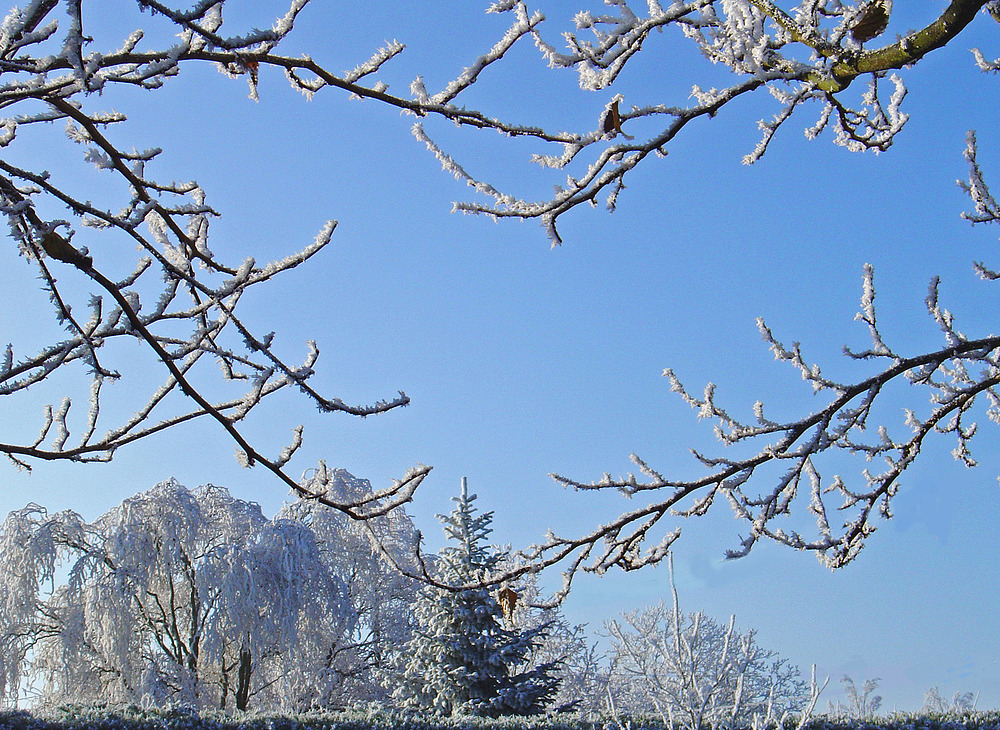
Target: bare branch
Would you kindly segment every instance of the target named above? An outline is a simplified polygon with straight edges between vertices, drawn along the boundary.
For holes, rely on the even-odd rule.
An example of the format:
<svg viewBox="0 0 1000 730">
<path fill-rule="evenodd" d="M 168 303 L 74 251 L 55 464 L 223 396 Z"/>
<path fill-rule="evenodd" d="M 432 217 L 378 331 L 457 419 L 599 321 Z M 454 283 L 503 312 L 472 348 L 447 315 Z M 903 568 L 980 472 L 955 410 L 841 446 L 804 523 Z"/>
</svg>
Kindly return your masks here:
<svg viewBox="0 0 1000 730">
<path fill-rule="evenodd" d="M 393 45 L 340 78 L 309 59 L 292 59 L 274 55 L 274 49 L 290 31 L 306 0 L 295 0 L 269 30 L 223 36 L 223 2 L 201 2 L 183 12 L 156 1 L 140 3 L 182 30 L 176 46 L 158 51 L 139 51 L 145 34 L 137 30 L 113 53 L 89 52 L 81 2 L 65 2 L 69 24 L 60 43 L 57 22 L 47 22 L 61 3 L 47 0 L 8 14 L 0 44 L 0 106 L 7 116 L 0 120 L 0 146 L 16 144 L 20 125 L 65 119 L 69 136 L 84 147 L 84 159 L 128 186 L 129 197 L 118 211 L 98 209 L 48 173 L 23 169 L 0 159 L 0 209 L 26 262 L 37 270 L 52 300 L 54 319 L 69 330 L 69 337 L 26 357 L 8 346 L 0 373 L 0 395 L 15 396 L 56 377 L 70 391 L 74 386 L 74 364 L 84 365 L 89 383 L 81 432 L 74 434 L 76 398 L 67 395 L 59 408 L 45 408 L 39 436 L 0 445 L 0 450 L 21 467 L 30 468 L 31 460 L 109 461 L 120 448 L 195 419 L 211 418 L 233 439 L 246 466 L 260 463 L 293 490 L 359 519 L 378 518 L 408 501 L 429 469 L 418 467 L 390 488 L 346 504 L 312 492 L 286 470 L 303 439 L 301 428 L 294 429 L 291 443 L 272 458 L 245 438 L 237 425 L 262 401 L 283 388 L 296 388 L 323 412 L 340 412 L 362 417 L 383 413 L 410 402 L 404 394 L 371 404 L 354 405 L 318 392 L 310 383 L 320 350 L 310 341 L 304 363 L 289 363 L 276 352 L 273 334 L 257 335 L 235 310 L 244 293 L 313 258 L 329 244 L 337 223 L 327 222 L 312 243 L 282 259 L 260 266 L 251 259 L 231 265 L 208 248 L 209 221 L 218 215 L 197 183 L 160 182 L 150 172 L 160 149 L 127 152 L 109 139 L 105 127 L 126 121 L 124 114 L 90 111 L 84 107 L 106 84 L 124 84 L 156 89 L 188 63 L 212 62 L 234 75 L 250 75 L 254 86 L 261 64 L 314 74 L 325 84 L 420 114 L 435 113 L 483 126 L 494 122 L 460 113 L 444 99 L 425 108 L 358 84 L 401 51 Z M 165 373 L 160 386 L 121 423 L 108 423 L 102 403 L 111 380 L 129 382 L 134 370 L 106 361 L 111 344 L 123 338 L 140 340 Z M 109 250 L 88 251 L 74 244 L 74 225 L 83 225 L 133 241 L 145 254 L 127 279 L 114 282 L 105 272 L 114 259 Z M 85 278 L 98 288 L 86 301 L 89 321 L 79 319 L 56 274 Z M 243 393 L 215 396 L 195 385 L 194 374 L 209 360 L 221 366 L 223 388 L 238 384 Z M 55 201 L 73 214 L 74 221 L 46 220 L 37 212 L 46 201 Z M 159 272 L 164 284 L 149 302 L 151 269 Z"/>
<path fill-rule="evenodd" d="M 979 429 L 971 414 L 976 403 L 985 401 L 987 417 L 1000 423 L 1000 335 L 971 339 L 955 328 L 953 315 L 940 305 L 937 279 L 932 280 L 926 301 L 927 311 L 945 336 L 942 348 L 910 356 L 899 355 L 884 339 L 876 317 L 873 269 L 866 265 L 859 320 L 866 325 L 873 345 L 859 353 L 845 348 L 848 358 L 880 365 L 878 372 L 855 383 L 842 383 L 823 377 L 819 367 L 806 361 L 797 342 L 787 349 L 761 321 L 760 331 L 778 360 L 791 364 L 816 393 L 828 397 L 826 404 L 806 417 L 780 422 L 765 418 L 761 402 L 754 405 L 756 423 L 741 422 L 715 403 L 715 386 L 709 383 L 701 399 L 690 394 L 670 369 L 663 371 L 673 389 L 703 418 L 714 420 L 717 437 L 727 446 L 749 447 L 751 455 L 735 458 L 712 457 L 694 453 L 709 473 L 697 479 L 675 479 L 664 476 L 633 455 L 643 479 L 631 474 L 616 479 L 607 473 L 601 480 L 588 483 L 553 474 L 557 482 L 581 490 L 617 490 L 629 497 L 650 493 L 655 495 L 648 505 L 632 511 L 582 537 L 570 540 L 553 536 L 525 554 L 545 565 L 568 559 L 567 585 L 576 570 L 601 573 L 616 565 L 628 571 L 661 561 L 680 531 L 677 526 L 659 527 L 664 536 L 659 544 L 643 548 L 656 526 L 668 515 L 681 518 L 705 514 L 719 494 L 726 498 L 737 517 L 749 524 L 750 533 L 727 557 L 745 557 L 760 538 L 767 538 L 796 549 L 813 551 L 830 569 L 844 566 L 857 556 L 876 527 L 875 518 L 889 519 L 901 474 L 915 462 L 927 437 L 933 433 L 951 435 L 956 441 L 953 457 L 970 467 L 976 464 L 970 446 Z M 913 408 L 906 411 L 907 437 L 893 437 L 885 425 L 873 425 L 875 405 L 884 402 L 889 386 L 921 389 L 929 402 L 929 411 L 920 417 Z M 976 223 L 1000 221 L 975 157 L 975 136 L 970 134 L 967 154 L 970 164 L 970 181 L 961 185 L 969 192 L 977 211 L 964 216 Z M 865 463 L 882 462 L 881 470 L 862 469 L 862 486 L 852 487 L 838 475 L 824 481 L 816 464 L 821 460 L 837 460 L 836 456 L 861 457 Z M 801 500 L 816 522 L 816 535 L 810 538 L 779 526 Z M 772 488 L 753 493 L 747 487 L 768 478 L 759 473 L 772 464 L 780 469 Z M 836 510 L 845 513 L 840 525 L 831 524 L 829 504 L 832 495 L 842 498 Z"/>
<path fill-rule="evenodd" d="M 892 90 L 885 95 L 878 82 L 889 72 L 910 67 L 959 36 L 988 0 L 954 0 L 933 22 L 877 49 L 865 50 L 856 31 L 868 3 L 816 0 L 788 12 L 770 0 L 748 0 L 726 3 L 709 0 L 675 3 L 666 8 L 653 1 L 645 14 L 636 12 L 623 0 L 610 3 L 616 14 L 596 16 L 586 10 L 574 16 L 575 31 L 563 33 L 567 50 L 561 53 L 541 35 L 541 24 L 533 25 L 530 32 L 545 60 L 554 68 L 577 70 L 581 88 L 598 92 L 613 86 L 630 61 L 642 51 L 652 55 L 651 32 L 677 27 L 711 62 L 727 66 L 733 72 L 733 83 L 720 89 L 691 88 L 696 103 L 685 107 L 665 103 L 633 107 L 619 118 L 626 128 L 641 130 L 640 119 L 656 125 L 658 117 L 667 116 L 659 131 L 637 141 L 607 143 L 608 136 L 600 126 L 571 135 L 531 136 L 561 144 L 562 154 L 538 151 L 532 159 L 544 167 L 562 169 L 576 162 L 584 168 L 568 176 L 549 200 L 532 201 L 466 172 L 461 161 L 439 147 L 423 126 L 418 135 L 449 171 L 488 199 L 456 202 L 454 210 L 500 218 L 539 219 L 554 246 L 561 243 L 557 219 L 582 203 L 594 205 L 604 196 L 608 210 L 613 212 L 628 173 L 653 153 L 660 157 L 690 120 L 705 116 L 713 117 L 738 98 L 765 88 L 782 106 L 770 121 L 761 121 L 762 141 L 743 161 L 751 164 L 762 156 L 779 128 L 808 101 L 821 104 L 819 120 L 806 131 L 811 138 L 831 127 L 835 142 L 853 151 L 886 151 L 909 118 L 901 109 L 906 90 L 901 75 L 891 74 Z M 513 0 L 499 9 L 514 13 L 522 24 L 529 14 L 524 0 Z M 870 88 L 857 101 L 847 93 L 856 78 L 867 76 Z M 980 58 L 984 70 L 995 69 Z M 579 161 L 589 151 L 591 162 Z M 510 128 L 485 124 L 510 133 Z"/>
</svg>

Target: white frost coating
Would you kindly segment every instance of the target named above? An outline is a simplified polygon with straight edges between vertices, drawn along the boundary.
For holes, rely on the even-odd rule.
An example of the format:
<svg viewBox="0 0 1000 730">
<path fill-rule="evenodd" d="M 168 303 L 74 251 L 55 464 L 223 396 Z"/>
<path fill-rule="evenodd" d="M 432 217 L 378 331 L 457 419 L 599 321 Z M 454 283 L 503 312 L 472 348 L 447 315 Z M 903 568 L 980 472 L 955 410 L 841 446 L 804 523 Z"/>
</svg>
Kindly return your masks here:
<svg viewBox="0 0 1000 730">
<path fill-rule="evenodd" d="M 522 0 L 499 0 L 491 4 L 486 11 L 488 13 L 498 13 L 507 12 L 515 8 Z"/>
<path fill-rule="evenodd" d="M 306 261 L 328 244 L 337 225 L 337 221 L 331 220 L 326 222 L 315 237 L 313 242 L 305 248 L 282 259 L 269 263 L 249 278 L 248 284 L 268 280 L 278 273 L 295 267 Z"/>
<path fill-rule="evenodd" d="M 296 15 L 305 7 L 309 0 L 293 0 L 287 13 L 274 24 L 273 29 L 277 36 L 283 36 L 291 31 Z"/>
<path fill-rule="evenodd" d="M 251 468 L 253 465 L 245 450 L 237 446 L 234 452 L 234 457 L 237 462 L 242 468 L 247 469 Z"/>
<path fill-rule="evenodd" d="M 507 31 L 501 40 L 497 42 L 489 52 L 480 56 L 471 66 L 466 69 L 442 91 L 432 97 L 430 101 L 435 104 L 447 104 L 468 87 L 475 83 L 480 73 L 489 65 L 502 58 L 509 49 L 522 37 L 531 31 L 537 25 L 544 20 L 544 16 L 538 11 L 529 19 L 524 11 L 522 3 L 517 5 L 517 21 Z"/>
<path fill-rule="evenodd" d="M 16 121 L 9 119 L 2 122 L 2 132 L 0 132 L 0 147 L 5 147 L 13 141 L 16 135 L 17 125 Z"/>
<path fill-rule="evenodd" d="M 473 178 L 452 158 L 440 149 L 425 133 L 422 124 L 416 123 L 410 128 L 415 138 L 424 143 L 440 162 L 444 170 L 450 173 L 457 179 L 465 182 L 479 192 L 494 198 L 502 202 L 507 202 L 512 205 L 516 203 L 516 198 L 501 195 L 495 188 L 487 184 L 479 182 Z"/>
<path fill-rule="evenodd" d="M 114 164 L 110 157 L 103 151 L 91 147 L 86 150 L 85 159 L 95 165 L 96 169 L 114 169 Z"/>
<path fill-rule="evenodd" d="M 343 80 L 349 83 L 354 83 L 366 76 L 376 72 L 389 60 L 399 54 L 405 49 L 405 45 L 395 40 L 393 40 L 377 50 L 373 56 L 369 59 L 343 75 Z"/>
<path fill-rule="evenodd" d="M 422 76 L 417 76 L 411 84 L 410 89 L 411 94 L 415 100 L 422 104 L 430 104 L 430 97 L 426 89 Z"/>
<path fill-rule="evenodd" d="M 303 79 L 293 73 L 292 69 L 285 69 L 286 77 L 294 88 L 298 89 L 307 99 L 311 101 L 316 92 L 323 88 L 327 85 L 323 79 L 318 77 L 311 79 Z M 309 59 L 303 59 L 308 61 Z"/>
<path fill-rule="evenodd" d="M 559 156 L 533 155 L 531 161 L 545 167 L 556 169 L 561 169 L 571 162 L 575 158 L 578 153 L 584 149 L 584 144 L 578 143 L 568 143 L 563 145 L 563 154 Z"/>
<path fill-rule="evenodd" d="M 216 291 L 216 295 L 220 298 L 224 298 L 229 296 L 234 292 L 244 288 L 251 275 L 255 274 L 254 268 L 255 262 L 251 256 L 244 260 L 234 276 L 221 284 Z"/>
<path fill-rule="evenodd" d="M 257 504 L 233 498 L 225 488 L 207 485 L 191 491 L 172 480 L 129 499 L 88 525 L 72 511 L 50 515 L 35 504 L 10 514 L 0 528 L 0 697 L 11 700 L 26 682 L 42 687 L 45 702 L 86 703 L 188 704 L 205 710 L 250 699 L 247 709 L 273 711 L 375 700 L 383 655 L 407 640 L 413 584 L 388 568 L 373 551 L 364 527 L 339 513 L 311 502 L 286 505 L 274 519 L 266 520 Z M 375 525 L 387 546 L 410 544 L 413 524 L 402 513 Z M 324 467 L 330 493 L 357 498 L 371 492 L 370 485 L 338 469 L 330 474 Z M 55 566 L 65 565 L 63 584 L 55 583 Z"/>
<path fill-rule="evenodd" d="M 989 72 L 993 72 L 1000 71 L 1000 58 L 989 62 L 979 48 L 973 48 L 971 50 L 977 65 L 982 71 Z"/>
<path fill-rule="evenodd" d="M 55 438 L 53 442 L 53 449 L 57 451 L 62 451 L 70 435 L 66 422 L 66 417 L 71 406 L 71 401 L 69 397 L 64 397 L 59 408 L 54 414 L 54 419 L 57 429 Z"/>
</svg>

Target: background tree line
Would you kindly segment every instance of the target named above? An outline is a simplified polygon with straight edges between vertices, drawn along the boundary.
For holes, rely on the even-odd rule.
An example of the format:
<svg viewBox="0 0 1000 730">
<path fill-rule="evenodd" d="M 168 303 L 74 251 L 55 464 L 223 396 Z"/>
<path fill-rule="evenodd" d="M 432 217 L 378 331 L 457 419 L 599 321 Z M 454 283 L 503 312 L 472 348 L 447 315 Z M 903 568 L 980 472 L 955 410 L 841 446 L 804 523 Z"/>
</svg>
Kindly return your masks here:
<svg viewBox="0 0 1000 730">
<path fill-rule="evenodd" d="M 479 587 L 456 592 L 406 578 L 381 558 L 358 522 L 313 500 L 296 499 L 268 520 L 256 504 L 233 498 L 225 488 L 207 485 L 191 490 L 170 480 L 132 497 L 90 524 L 70 510 L 51 514 L 34 503 L 8 515 L 0 528 L 0 663 L 4 703 L 30 702 L 41 706 L 98 703 L 295 712 L 371 706 L 410 708 L 445 714 L 520 715 L 559 710 L 593 716 L 614 712 L 672 717 L 692 728 L 724 721 L 741 727 L 757 717 L 802 712 L 810 694 L 797 669 L 757 644 L 753 631 L 740 632 L 699 613 L 681 614 L 676 602 L 629 614 L 604 625 L 610 651 L 602 653 L 584 626 L 571 626 L 558 608 L 537 608 L 543 598 L 534 577 L 508 584 L 514 598 L 505 605 L 497 590 Z M 437 579 L 456 585 L 484 581 L 504 572 L 511 552 L 488 543 L 494 513 L 479 513 L 464 482 L 452 513 L 441 518 L 450 545 L 430 559 Z M 366 524 L 379 532 L 379 545 L 404 559 L 418 533 L 404 511 L 398 510 Z M 308 477 L 309 484 L 343 500 L 363 500 L 371 491 L 370 483 L 321 464 Z"/>
</svg>

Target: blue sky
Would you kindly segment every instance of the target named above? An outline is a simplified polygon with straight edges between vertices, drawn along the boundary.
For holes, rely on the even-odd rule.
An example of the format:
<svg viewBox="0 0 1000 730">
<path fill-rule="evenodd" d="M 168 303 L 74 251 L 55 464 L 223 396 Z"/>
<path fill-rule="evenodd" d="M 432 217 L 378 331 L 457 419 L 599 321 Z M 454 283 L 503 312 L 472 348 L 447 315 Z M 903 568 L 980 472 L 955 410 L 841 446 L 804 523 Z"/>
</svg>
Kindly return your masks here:
<svg viewBox="0 0 1000 730">
<path fill-rule="evenodd" d="M 843 344 L 864 347 L 868 333 L 855 322 L 864 263 L 874 264 L 881 320 L 888 340 L 905 353 L 938 346 L 940 338 L 922 303 L 931 276 L 942 276 L 942 299 L 970 336 L 994 333 L 997 291 L 972 275 L 972 260 L 997 264 L 997 231 L 971 227 L 958 216 L 970 206 L 954 182 L 967 174 L 961 154 L 967 129 L 979 130 L 981 163 L 1000 180 L 995 78 L 975 69 L 969 47 L 1000 56 L 993 20 L 983 15 L 956 42 L 903 73 L 910 92 L 903 107 L 912 117 L 889 153 L 859 155 L 802 135 L 820 109 L 801 109 L 755 166 L 739 164 L 759 139 L 755 121 L 777 111 L 769 96 L 750 97 L 685 130 L 664 158 L 633 171 L 616 213 L 579 208 L 561 220 L 562 247 L 552 250 L 541 226 L 450 214 L 451 202 L 471 196 L 410 135 L 411 120 L 388 108 L 326 91 L 308 102 L 277 73 L 261 72 L 260 102 L 248 101 L 246 83 L 192 65 L 159 92 L 119 91 L 85 101 L 89 110 L 116 108 L 131 119 L 113 133 L 122 145 L 165 149 L 153 168 L 161 178 L 197 179 L 223 217 L 213 224 L 212 249 L 225 258 L 277 258 L 308 243 L 328 217 L 340 221 L 333 243 L 314 261 L 242 303 L 263 332 L 274 328 L 289 358 L 314 338 L 322 350 L 316 384 L 349 402 L 370 402 L 405 390 L 413 405 L 373 419 L 319 415 L 304 401 L 282 395 L 246 425 L 249 433 L 276 453 L 298 422 L 307 425 L 301 470 L 322 459 L 382 486 L 418 462 L 435 467 L 410 510 L 434 549 L 442 543 L 434 514 L 449 511 L 463 475 L 495 518 L 495 539 L 521 547 L 541 538 L 547 528 L 578 535 L 630 506 L 615 495 L 573 495 L 549 480 L 550 471 L 585 480 L 631 471 L 631 451 L 673 477 L 701 474 L 688 449 L 720 453 L 710 428 L 674 394 L 660 372 L 670 366 L 693 392 L 715 381 L 720 402 L 743 417 L 760 398 L 778 418 L 805 414 L 820 406 L 797 373 L 774 362 L 753 323 L 761 315 L 786 344 L 797 339 L 830 376 L 848 378 L 864 371 L 839 357 Z M 954 463 L 946 438 L 932 443 L 904 480 L 892 523 L 883 524 L 857 562 L 832 575 L 812 557 L 762 543 L 746 560 L 721 561 L 746 530 L 720 502 L 707 518 L 687 523 L 675 551 L 682 605 L 757 630 L 759 643 L 832 680 L 820 704 L 840 696 L 839 676 L 881 677 L 886 708 L 917 709 L 927 688 L 981 692 L 980 707 L 1000 706 L 1000 634 L 995 617 L 998 493 L 994 427 L 983 422 L 975 471 Z M 399 39 L 409 48 L 380 75 L 401 96 L 419 73 L 432 93 L 503 34 L 504 20 L 482 14 L 486 3 L 378 1 L 358 10 L 319 1 L 305 10 L 284 53 L 307 53 L 332 70 L 352 68 L 386 40 Z M 123 451 L 109 466 L 38 465 L 30 476 L 5 466 L 0 514 L 32 501 L 93 516 L 173 475 L 190 487 L 212 481 L 275 511 L 286 491 L 264 471 L 239 469 L 225 435 L 206 422 Z M 463 103 L 507 119 L 581 131 L 592 128 L 615 91 L 629 104 L 685 103 L 691 84 L 725 84 L 726 76 L 673 33 L 654 38 L 644 55 L 610 92 L 582 93 L 572 72 L 552 72 L 528 43 L 486 74 Z M 526 197 L 543 196 L 561 176 L 544 176 L 528 162 L 533 145 L 428 120 L 426 129 L 473 172 Z M 669 596 L 666 569 L 580 579 L 564 608 L 571 619 L 592 624 Z M 5 335 L 16 344 L 36 341 L 45 331 L 21 313 L 38 293 L 22 262 L 8 249 L 0 260 L 12 283 L 0 296 Z M 51 142 L 61 131 L 47 128 L 12 153 L 105 195 L 76 148 Z M 139 23 L 157 27 L 123 1 L 92 17 L 97 47 L 111 48 Z M 540 0 L 551 43 L 588 0 Z M 281 4 L 232 2 L 230 25 L 269 25 Z M 37 403 L 15 402 L 5 412 L 3 429 L 37 430 Z M 925 24 L 944 4 L 919 10 L 898 2 L 890 33 Z M 922 405 L 920 394 L 902 392 L 885 410 L 888 425 L 902 430 L 902 405 Z M 134 253 L 127 245 L 107 259 L 126 267 Z M 862 465 L 849 464 L 842 473 L 856 479 Z"/>
</svg>

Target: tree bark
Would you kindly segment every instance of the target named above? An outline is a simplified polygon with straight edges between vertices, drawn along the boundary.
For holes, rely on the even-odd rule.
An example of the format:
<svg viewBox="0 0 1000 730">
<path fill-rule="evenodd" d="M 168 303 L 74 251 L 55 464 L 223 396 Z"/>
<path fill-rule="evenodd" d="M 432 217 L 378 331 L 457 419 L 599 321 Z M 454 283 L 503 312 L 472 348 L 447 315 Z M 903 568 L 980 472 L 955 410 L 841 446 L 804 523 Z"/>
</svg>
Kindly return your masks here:
<svg viewBox="0 0 1000 730">
<path fill-rule="evenodd" d="M 250 682 L 252 671 L 251 652 L 247 645 L 241 645 L 236 693 L 235 694 L 236 708 L 240 711 L 245 711 L 248 706 L 250 690 Z"/>
</svg>

